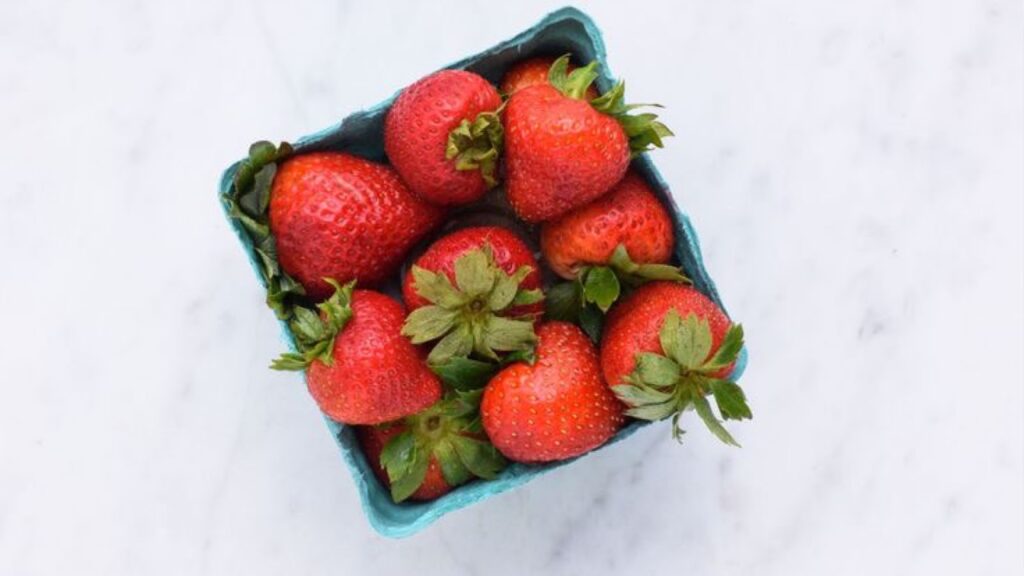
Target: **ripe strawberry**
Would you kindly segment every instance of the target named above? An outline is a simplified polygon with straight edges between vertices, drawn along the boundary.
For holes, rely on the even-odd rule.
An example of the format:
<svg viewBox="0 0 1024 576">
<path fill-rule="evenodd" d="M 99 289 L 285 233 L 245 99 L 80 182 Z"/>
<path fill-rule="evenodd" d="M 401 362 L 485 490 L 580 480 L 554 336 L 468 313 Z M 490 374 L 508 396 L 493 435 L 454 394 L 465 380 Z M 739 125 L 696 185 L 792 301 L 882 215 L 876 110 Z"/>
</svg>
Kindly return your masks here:
<svg viewBox="0 0 1024 576">
<path fill-rule="evenodd" d="M 618 298 L 622 290 L 621 283 L 636 286 L 650 280 L 669 280 L 689 282 L 678 268 L 665 264 L 671 257 L 674 240 L 673 226 L 670 216 L 643 179 L 631 171 L 607 194 L 561 217 L 545 222 L 541 232 L 541 247 L 545 258 L 555 273 L 573 281 L 554 286 L 549 293 L 548 312 L 550 319 L 579 321 L 596 342 L 600 331 L 600 311 L 605 313 Z"/>
<path fill-rule="evenodd" d="M 556 59 L 552 57 L 541 56 L 521 61 L 508 70 L 505 74 L 500 85 L 501 92 L 506 95 L 511 95 L 517 91 L 526 87 L 541 84 L 548 84 L 549 72 Z M 591 100 L 599 97 L 595 86 L 589 86 L 586 91 L 585 96 L 586 100 Z M 572 72 L 576 67 L 570 63 L 567 71 Z"/>
<path fill-rule="evenodd" d="M 356 435 L 364 454 L 379 481 L 391 490 L 392 484 L 381 462 L 381 455 L 386 444 L 396 436 L 408 431 L 408 425 L 391 423 L 377 426 L 360 426 L 356 428 Z M 433 500 L 449 492 L 454 487 L 446 482 L 437 459 L 434 455 L 430 455 L 422 481 L 407 498 L 414 501 L 426 501 Z M 398 495 L 392 494 L 393 500 L 397 502 L 404 500 L 400 492 Z"/>
<path fill-rule="evenodd" d="M 542 297 L 539 268 L 531 250 L 513 233 L 501 227 L 484 226 L 462 229 L 443 237 L 428 248 L 414 263 L 403 284 L 403 296 L 411 311 L 402 332 L 418 344 L 440 339 L 429 355 L 432 364 L 439 364 L 454 357 L 464 357 L 474 352 L 485 359 L 497 359 L 496 352 L 521 351 L 528 349 L 534 341 L 533 316 L 540 314 Z"/>
<path fill-rule="evenodd" d="M 349 154 L 333 152 L 316 152 L 295 156 L 280 164 L 273 181 L 269 208 L 270 228 L 276 241 L 277 254 L 281 267 L 304 287 L 306 294 L 317 301 L 331 295 L 331 288 L 324 278 L 332 278 L 344 283 L 356 279 L 365 285 L 374 285 L 395 273 L 407 251 L 442 220 L 444 211 L 422 201 L 410 193 L 392 169 Z"/>
<path fill-rule="evenodd" d="M 531 270 L 519 284 L 521 290 L 538 290 L 541 286 L 539 268 L 532 251 L 516 234 L 505 228 L 494 226 L 480 226 L 461 229 L 451 233 L 434 242 L 422 255 L 417 258 L 413 265 L 435 273 L 443 273 L 452 283 L 457 281 L 455 267 L 456 261 L 468 252 L 489 246 L 495 264 L 508 275 L 514 275 L 522 266 L 528 266 Z M 429 305 L 430 301 L 416 292 L 413 274 L 406 274 L 403 284 L 403 298 L 410 311 Z M 519 314 L 540 312 L 539 303 L 523 307 Z"/>
<path fill-rule="evenodd" d="M 463 395 L 453 395 L 422 412 L 408 417 L 401 421 L 373 427 L 357 427 L 356 434 L 365 455 L 379 481 L 389 488 L 394 502 L 400 502 L 406 499 L 417 501 L 433 500 L 475 477 L 492 479 L 505 467 L 506 461 L 495 448 L 483 438 L 476 415 L 480 392 Z"/>
<path fill-rule="evenodd" d="M 624 85 L 621 81 L 606 94 L 590 102 L 583 99 L 587 89 L 597 77 L 594 62 L 568 73 L 568 55 L 555 60 L 549 75 L 550 85 L 535 85 L 517 91 L 508 101 L 503 114 L 505 133 L 506 193 L 512 207 L 521 218 L 529 222 L 549 220 L 594 200 L 612 188 L 625 174 L 631 155 L 662 144 L 661 138 L 672 133 L 651 114 L 630 116 L 623 101 Z"/>
<path fill-rule="evenodd" d="M 678 439 L 683 432 L 677 425 L 681 412 L 692 405 L 710 430 L 725 443 L 738 445 L 711 411 L 706 395 L 712 394 L 723 419 L 750 419 L 752 415 L 741 387 L 727 378 L 744 343 L 742 326 L 732 324 L 723 311 L 708 298 L 691 286 L 669 282 L 652 282 L 641 287 L 611 309 L 605 324 L 601 348 L 601 363 L 605 379 L 619 398 L 628 406 L 627 415 L 646 420 L 658 420 L 673 416 L 673 436 Z"/>
<path fill-rule="evenodd" d="M 541 246 L 544 257 L 555 272 L 566 279 L 576 279 L 583 268 L 596 265 L 607 265 L 617 247 L 622 246 L 634 262 L 641 264 L 662 264 L 670 260 L 674 243 L 674 232 L 671 218 L 643 178 L 634 172 L 629 172 L 608 194 L 559 218 L 545 222 L 541 231 Z"/>
<path fill-rule="evenodd" d="M 289 323 L 303 353 L 285 353 L 271 366 L 276 369 L 299 370 L 305 369 L 308 389 L 322 411 L 334 420 L 348 424 L 379 424 L 412 414 L 430 406 L 440 399 L 442 390 L 439 379 L 424 362 L 422 352 L 401 335 L 401 327 L 405 317 L 404 307 L 398 302 L 380 293 L 368 290 L 353 290 L 354 282 L 343 286 L 330 282 L 337 289 L 333 296 L 319 305 L 320 315 L 300 306 L 295 308 L 295 318 Z"/>
<path fill-rule="evenodd" d="M 409 86 L 398 96 L 387 115 L 384 128 L 384 145 L 388 158 L 411 189 L 427 201 L 441 205 L 465 204 L 479 199 L 488 189 L 496 185 L 496 167 L 502 144 L 502 127 L 496 112 L 502 103 L 497 90 L 484 78 L 464 70 L 442 70 L 426 77 Z"/>
<path fill-rule="evenodd" d="M 510 365 L 497 374 L 486 386 L 480 408 L 484 428 L 494 445 L 508 458 L 515 461 L 533 463 L 567 459 L 584 453 L 606 442 L 623 424 L 622 406 L 602 380 L 597 356 L 594 346 L 582 331 L 574 325 L 561 322 L 552 322 L 539 326 L 536 364 L 521 362 Z"/>
</svg>

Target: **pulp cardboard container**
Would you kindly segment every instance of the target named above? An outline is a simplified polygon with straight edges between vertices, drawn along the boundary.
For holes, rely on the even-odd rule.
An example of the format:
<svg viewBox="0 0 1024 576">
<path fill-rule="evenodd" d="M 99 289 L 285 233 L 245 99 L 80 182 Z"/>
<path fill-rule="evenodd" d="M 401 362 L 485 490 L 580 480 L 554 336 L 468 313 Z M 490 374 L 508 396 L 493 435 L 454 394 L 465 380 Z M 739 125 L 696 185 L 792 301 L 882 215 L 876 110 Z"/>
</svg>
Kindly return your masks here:
<svg viewBox="0 0 1024 576">
<path fill-rule="evenodd" d="M 471 482 L 432 502 L 395 504 L 387 491 L 376 479 L 350 427 L 325 418 L 327 426 L 337 443 L 343 458 L 350 469 L 366 515 L 371 525 L 382 534 L 389 537 L 404 537 L 421 530 L 446 514 L 515 488 L 557 468 L 571 464 L 572 460 L 541 466 L 512 463 L 496 480 Z M 497 85 L 507 69 L 518 61 L 533 56 L 572 53 L 578 62 L 600 61 L 598 87 L 602 92 L 610 88 L 614 81 L 609 69 L 601 33 L 589 17 L 575 8 L 564 8 L 547 16 L 536 25 L 511 39 L 446 67 L 473 71 Z M 395 96 L 366 110 L 351 115 L 336 125 L 302 138 L 295 143 L 297 152 L 324 150 L 344 151 L 385 163 L 382 134 L 384 118 Z M 676 234 L 675 257 L 697 288 L 722 307 L 722 302 L 703 264 L 696 234 L 689 219 L 673 200 L 668 187 L 646 154 L 634 159 L 632 167 L 646 178 L 673 215 Z M 225 211 L 225 215 L 242 244 L 258 279 L 263 283 L 259 260 L 247 231 Z M 220 185 L 219 198 L 229 194 L 238 162 L 224 172 Z M 625 439 L 639 428 L 651 423 L 634 421 L 618 433 L 605 447 Z M 744 348 L 733 372 L 733 378 L 737 379 L 746 366 L 747 354 Z M 286 322 L 280 322 L 284 338 L 294 350 L 294 338 Z"/>
</svg>

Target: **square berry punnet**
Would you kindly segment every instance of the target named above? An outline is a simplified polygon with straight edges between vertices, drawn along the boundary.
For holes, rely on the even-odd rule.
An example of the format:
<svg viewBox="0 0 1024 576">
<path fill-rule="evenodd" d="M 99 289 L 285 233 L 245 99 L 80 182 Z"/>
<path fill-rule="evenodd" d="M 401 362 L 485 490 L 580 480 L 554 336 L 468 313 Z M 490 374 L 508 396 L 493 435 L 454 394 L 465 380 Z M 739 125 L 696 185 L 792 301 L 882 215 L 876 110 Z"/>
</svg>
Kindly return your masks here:
<svg viewBox="0 0 1024 576">
<path fill-rule="evenodd" d="M 360 448 L 352 428 L 325 417 L 325 421 L 352 473 L 366 515 L 371 525 L 384 536 L 397 538 L 414 534 L 448 513 L 512 489 L 556 468 L 570 464 L 570 460 L 540 466 L 511 463 L 495 480 L 470 482 L 433 501 L 394 503 L 388 491 L 378 482 Z M 546 16 L 536 25 L 509 40 L 446 67 L 472 71 L 497 84 L 507 69 L 520 60 L 539 55 L 557 55 L 571 53 L 582 62 L 596 61 L 600 63 L 597 86 L 602 93 L 613 85 L 601 32 L 587 15 L 574 8 L 564 8 Z M 384 119 L 394 97 L 349 116 L 336 125 L 300 139 L 293 145 L 298 152 L 325 150 L 345 151 L 376 161 L 385 161 L 382 136 Z M 680 265 L 697 288 L 724 309 L 714 284 L 704 267 L 696 232 L 687 216 L 675 203 L 668 187 L 647 155 L 643 154 L 632 161 L 632 168 L 644 177 L 673 216 L 676 236 L 675 264 Z M 246 229 L 229 214 L 226 202 L 221 201 L 227 219 L 239 239 L 260 282 L 266 287 L 260 258 Z M 218 199 L 222 200 L 230 193 L 233 179 L 241 162 L 236 162 L 224 172 L 220 183 Z M 599 449 L 624 439 L 649 422 L 633 421 Z M 738 380 L 746 365 L 748 352 L 743 349 L 730 378 Z M 291 348 L 295 349 L 294 335 L 283 320 L 281 324 L 284 337 Z"/>
</svg>

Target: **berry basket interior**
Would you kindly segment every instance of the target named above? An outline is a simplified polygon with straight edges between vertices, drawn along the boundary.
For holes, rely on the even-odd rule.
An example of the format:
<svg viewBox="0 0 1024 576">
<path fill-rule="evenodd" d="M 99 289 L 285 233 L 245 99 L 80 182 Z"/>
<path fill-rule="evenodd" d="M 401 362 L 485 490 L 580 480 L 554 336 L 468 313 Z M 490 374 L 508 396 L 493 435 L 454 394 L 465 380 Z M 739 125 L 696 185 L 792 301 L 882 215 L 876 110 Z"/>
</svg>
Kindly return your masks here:
<svg viewBox="0 0 1024 576">
<path fill-rule="evenodd" d="M 569 464 L 572 460 L 541 466 L 531 466 L 513 463 L 495 480 L 471 482 L 434 501 L 394 503 L 386 489 L 378 482 L 361 450 L 351 428 L 326 418 L 327 426 L 334 438 L 359 490 L 362 506 L 371 525 L 384 536 L 403 537 L 417 532 L 448 513 L 512 489 L 556 468 Z M 572 53 L 579 62 L 599 61 L 600 65 L 597 86 L 603 92 L 613 85 L 600 30 L 587 15 L 574 8 L 564 8 L 546 16 L 539 23 L 511 39 L 446 67 L 472 71 L 497 84 L 506 70 L 518 61 L 533 56 Z M 352 114 L 336 125 L 300 139 L 295 144 L 296 151 L 334 150 L 345 151 L 377 161 L 385 161 L 382 136 L 384 118 L 394 97 L 368 109 Z M 676 235 L 675 259 L 698 289 L 722 306 L 718 293 L 703 264 L 696 234 L 687 216 L 675 203 L 668 187 L 647 155 L 643 154 L 633 160 L 632 167 L 646 179 L 673 215 Z M 262 282 L 259 257 L 245 228 L 225 211 L 225 215 L 242 245 L 258 278 Z M 239 164 L 237 162 L 224 172 L 219 189 L 219 199 L 230 193 L 232 180 Z M 600 449 L 624 439 L 648 422 L 633 421 Z M 744 348 L 732 375 L 737 380 L 746 366 L 747 352 Z M 293 336 L 287 324 L 281 322 L 282 334 L 288 345 L 294 348 Z"/>
</svg>

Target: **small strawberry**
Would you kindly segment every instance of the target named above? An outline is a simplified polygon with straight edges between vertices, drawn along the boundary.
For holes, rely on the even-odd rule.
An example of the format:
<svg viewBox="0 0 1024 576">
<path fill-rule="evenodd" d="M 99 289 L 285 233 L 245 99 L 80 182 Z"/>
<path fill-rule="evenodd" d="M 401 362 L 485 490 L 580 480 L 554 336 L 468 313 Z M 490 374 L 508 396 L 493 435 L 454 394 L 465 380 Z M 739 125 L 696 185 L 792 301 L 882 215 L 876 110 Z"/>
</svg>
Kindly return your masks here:
<svg viewBox="0 0 1024 576">
<path fill-rule="evenodd" d="M 484 429 L 495 446 L 510 460 L 532 463 L 561 460 L 580 455 L 601 445 L 614 435 L 623 423 L 622 406 L 602 379 L 595 347 L 580 329 L 568 323 L 551 322 L 541 325 L 537 330 L 538 340 L 535 365 L 519 362 L 504 368 L 487 384 L 480 407 Z"/>
<path fill-rule="evenodd" d="M 733 325 L 723 311 L 708 298 L 691 286 L 669 282 L 653 282 L 642 286 L 611 309 L 605 326 L 601 348 L 601 362 L 605 379 L 619 398 L 628 406 L 627 415 L 644 420 L 659 420 L 672 416 L 674 438 L 679 439 L 683 432 L 678 425 L 679 417 L 686 408 L 693 407 L 711 431 L 724 442 L 739 446 L 713 413 L 706 396 L 713 395 L 722 418 L 740 420 L 753 417 L 742 389 L 728 377 L 743 346 L 743 331 L 741 325 Z"/>
<path fill-rule="evenodd" d="M 503 131 L 497 112 L 502 102 L 497 90 L 481 76 L 462 70 L 443 70 L 423 78 L 402 91 L 387 114 L 384 129 L 384 144 L 386 153 L 392 164 L 411 189 L 427 201 L 441 205 L 465 204 L 477 200 L 490 188 L 496 185 L 497 161 L 501 153 Z"/>
<path fill-rule="evenodd" d="M 389 487 L 394 502 L 433 500 L 475 477 L 492 479 L 505 467 L 506 461 L 494 447 L 484 439 L 477 414 L 478 392 L 466 395 L 452 395 L 424 411 L 408 417 L 401 421 L 374 427 L 358 427 L 356 433 L 364 454 L 381 483 Z"/>
<path fill-rule="evenodd" d="M 629 115 L 631 108 L 623 103 L 624 83 L 620 81 L 609 92 L 590 102 L 583 99 L 587 89 L 597 77 L 595 61 L 568 74 L 568 55 L 555 60 L 549 73 L 550 85 L 535 85 L 519 90 L 508 99 L 503 115 L 505 132 L 506 193 L 511 206 L 521 218 L 529 222 L 548 220 L 590 202 L 610 190 L 625 174 L 631 155 L 662 144 L 662 138 L 672 134 L 653 114 Z"/>
<path fill-rule="evenodd" d="M 391 168 L 349 154 L 333 152 L 316 152 L 294 156 L 282 163 L 274 176 L 269 203 L 270 228 L 276 241 L 276 254 L 282 268 L 303 286 L 307 295 L 315 300 L 322 300 L 331 294 L 331 288 L 324 278 L 334 278 L 342 283 L 357 279 L 364 285 L 375 285 L 396 272 L 407 251 L 420 239 L 443 220 L 442 210 L 420 200 L 409 191 Z"/>
<path fill-rule="evenodd" d="M 378 424 L 413 414 L 440 400 L 442 389 L 440 381 L 425 363 L 421 351 L 400 334 L 405 315 L 404 307 L 398 302 L 380 293 L 368 290 L 353 290 L 354 282 L 343 286 L 328 280 L 336 290 L 334 295 L 318 306 L 320 314 L 302 307 L 295 307 L 291 326 L 301 353 L 285 353 L 272 364 L 272 368 L 286 370 L 306 370 L 307 387 L 323 413 L 334 420 L 348 424 Z"/>
<path fill-rule="evenodd" d="M 500 85 L 500 89 L 502 93 L 509 96 L 521 89 L 538 84 L 548 84 L 549 71 L 557 58 L 541 56 L 521 61 L 508 70 L 505 74 Z M 592 100 L 598 97 L 597 89 L 593 86 L 586 89 L 585 100 Z M 572 72 L 577 67 L 569 63 L 567 72 Z"/>
<path fill-rule="evenodd" d="M 641 176 L 630 171 L 610 192 L 594 201 L 559 218 L 545 222 L 541 231 L 541 247 L 544 257 L 553 270 L 560 276 L 567 279 L 576 279 L 583 268 L 596 265 L 607 265 L 616 249 L 621 246 L 627 251 L 632 260 L 639 264 L 665 264 L 671 259 L 674 242 L 673 224 L 670 215 Z"/>
<path fill-rule="evenodd" d="M 497 352 L 524 351 L 530 348 L 534 340 L 533 319 L 540 311 L 541 292 L 539 268 L 530 249 L 512 232 L 500 227 L 487 226 L 462 229 L 443 237 L 430 246 L 413 264 L 403 283 L 403 296 L 411 311 L 402 332 L 416 344 L 439 340 L 428 357 L 432 365 L 442 364 L 454 357 L 465 357 L 473 353 L 484 359 L 498 360 Z"/>
<path fill-rule="evenodd" d="M 592 304 L 605 313 L 622 292 L 621 282 L 634 287 L 650 280 L 669 280 L 689 282 L 679 269 L 666 264 L 671 257 L 674 243 L 674 235 L 671 217 L 642 177 L 630 171 L 609 193 L 580 208 L 543 224 L 541 232 L 541 248 L 547 263 L 557 274 L 574 282 L 561 284 L 553 288 L 548 303 L 552 318 L 575 321 L 583 306 Z M 566 308 L 565 313 L 553 309 L 560 306 Z"/>
</svg>

